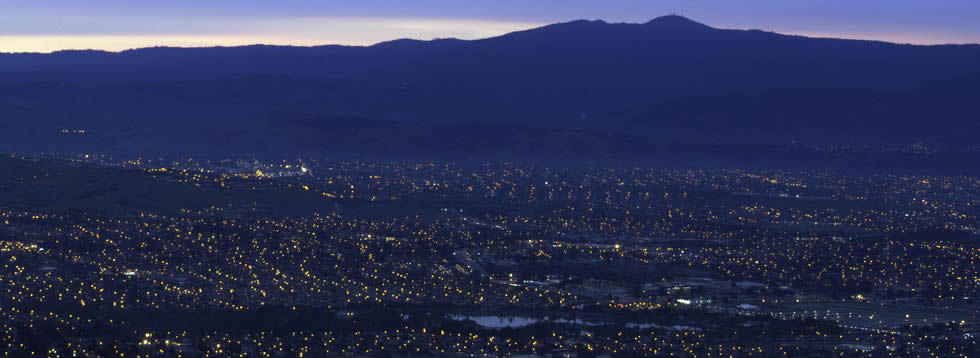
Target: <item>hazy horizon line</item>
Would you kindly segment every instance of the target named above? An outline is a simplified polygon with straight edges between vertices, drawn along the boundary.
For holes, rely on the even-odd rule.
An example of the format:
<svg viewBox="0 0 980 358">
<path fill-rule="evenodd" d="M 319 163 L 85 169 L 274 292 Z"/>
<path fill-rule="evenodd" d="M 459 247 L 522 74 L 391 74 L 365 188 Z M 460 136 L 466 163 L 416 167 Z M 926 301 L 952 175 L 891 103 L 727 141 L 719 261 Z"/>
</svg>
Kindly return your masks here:
<svg viewBox="0 0 980 358">
<path fill-rule="evenodd" d="M 199 33 L 149 34 L 30 34 L 0 35 L 0 44 L 21 44 L 22 50 L 7 49 L 0 45 L 0 54 L 48 54 L 75 51 L 95 51 L 115 53 L 151 48 L 199 48 L 265 46 L 304 47 L 336 46 L 369 47 L 388 42 L 402 40 L 432 41 L 442 39 L 452 39 L 469 41 L 493 38 L 516 32 L 530 30 L 546 26 L 583 20 L 579 19 L 552 23 L 526 23 L 463 19 L 454 20 L 413 18 L 392 20 L 386 26 L 390 28 L 412 28 L 426 32 L 438 31 L 447 33 L 443 35 L 432 34 L 427 38 L 408 36 L 368 40 L 351 40 L 308 38 L 284 35 Z M 790 36 L 798 36 L 810 38 L 882 42 L 900 45 L 931 46 L 980 45 L 980 42 L 937 40 L 920 33 L 866 32 L 829 32 L 760 30 Z M 356 22 L 368 25 L 380 23 L 379 18 L 346 18 L 339 21 Z M 63 46 L 51 45 L 45 46 L 38 43 L 71 43 L 79 40 L 98 45 L 69 45 Z M 717 29 L 728 30 L 758 30 L 754 29 L 719 27 L 707 25 Z M 607 22 L 611 24 L 642 24 L 642 22 Z M 338 21 L 339 17 L 331 20 Z"/>
</svg>

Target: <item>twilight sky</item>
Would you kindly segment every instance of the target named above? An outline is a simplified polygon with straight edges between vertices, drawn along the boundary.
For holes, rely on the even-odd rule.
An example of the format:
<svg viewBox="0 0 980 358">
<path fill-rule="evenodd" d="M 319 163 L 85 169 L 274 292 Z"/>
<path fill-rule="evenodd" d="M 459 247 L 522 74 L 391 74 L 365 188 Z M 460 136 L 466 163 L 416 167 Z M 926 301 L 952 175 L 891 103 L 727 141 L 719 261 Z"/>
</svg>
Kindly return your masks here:
<svg viewBox="0 0 980 358">
<path fill-rule="evenodd" d="M 980 0 L 568 0 L 165 0 L 0 0 L 0 52 L 47 52 L 63 49 L 103 49 L 116 51 L 131 48 L 163 45 L 180 46 L 242 45 L 255 43 L 305 45 L 332 44 L 366 45 L 398 38 L 430 39 L 440 37 L 483 38 L 551 23 L 582 19 L 601 19 L 611 22 L 644 22 L 658 16 L 675 13 L 718 28 L 751 28 L 813 36 L 874 39 L 896 42 L 925 44 L 948 43 L 980 43 Z"/>
</svg>

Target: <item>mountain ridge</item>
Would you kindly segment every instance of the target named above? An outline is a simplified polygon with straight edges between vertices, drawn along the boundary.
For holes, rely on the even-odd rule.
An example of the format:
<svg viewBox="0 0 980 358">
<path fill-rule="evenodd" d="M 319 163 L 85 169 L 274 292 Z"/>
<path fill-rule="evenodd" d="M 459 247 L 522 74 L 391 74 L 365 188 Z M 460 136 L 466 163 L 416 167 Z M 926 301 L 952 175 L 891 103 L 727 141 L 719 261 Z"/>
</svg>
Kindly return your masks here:
<svg viewBox="0 0 980 358">
<path fill-rule="evenodd" d="M 327 48 L 369 48 L 396 42 L 410 41 L 416 43 L 441 42 L 447 41 L 458 42 L 473 42 L 487 40 L 502 37 L 513 34 L 531 32 L 555 27 L 581 25 L 586 24 L 603 26 L 631 26 L 651 28 L 657 27 L 661 30 L 706 30 L 754 32 L 809 39 L 872 42 L 903 46 L 929 47 L 972 46 L 980 47 L 980 43 L 917 44 L 893 42 L 881 40 L 845 38 L 788 34 L 762 29 L 742 29 L 716 28 L 680 15 L 662 15 L 641 23 L 617 22 L 610 22 L 600 19 L 593 20 L 579 19 L 555 23 L 484 38 L 473 39 L 443 38 L 422 39 L 410 38 L 398 38 L 367 45 L 353 45 L 323 44 L 306 46 L 302 45 L 281 45 L 257 43 L 245 45 L 224 46 L 226 45 L 184 47 L 180 46 L 154 46 L 134 48 L 117 51 L 94 49 L 65 49 L 48 52 L 0 52 L 0 55 L 48 55 L 90 53 L 107 54 L 119 54 L 159 49 L 218 49 L 263 47 L 278 48 L 308 49 Z"/>
<path fill-rule="evenodd" d="M 185 48 L 156 47 L 119 52 L 70 51 L 53 54 L 0 55 L 0 116 L 8 119 L 8 151 L 18 151 L 15 143 L 51 141 L 45 136 L 65 128 L 85 127 L 110 132 L 106 138 L 116 138 L 130 130 L 147 142 L 159 143 L 169 127 L 206 131 L 223 128 L 262 133 L 261 123 L 288 119 L 288 115 L 320 118 L 329 126 L 329 118 L 359 118 L 426 125 L 485 124 L 555 128 L 586 128 L 591 131 L 703 144 L 834 145 L 904 148 L 920 142 L 938 143 L 955 150 L 975 147 L 970 134 L 980 132 L 975 121 L 980 90 L 970 79 L 979 77 L 980 45 L 907 45 L 873 41 L 813 38 L 754 30 L 717 29 L 680 16 L 665 16 L 643 23 L 608 23 L 597 19 L 565 22 L 478 40 L 395 40 L 361 47 L 328 45 L 311 47 L 258 45 L 235 47 Z M 419 129 L 418 133 L 448 135 L 454 131 Z M 500 131 L 501 135 L 521 135 L 522 131 Z M 610 146 L 594 141 L 599 151 Z"/>
</svg>

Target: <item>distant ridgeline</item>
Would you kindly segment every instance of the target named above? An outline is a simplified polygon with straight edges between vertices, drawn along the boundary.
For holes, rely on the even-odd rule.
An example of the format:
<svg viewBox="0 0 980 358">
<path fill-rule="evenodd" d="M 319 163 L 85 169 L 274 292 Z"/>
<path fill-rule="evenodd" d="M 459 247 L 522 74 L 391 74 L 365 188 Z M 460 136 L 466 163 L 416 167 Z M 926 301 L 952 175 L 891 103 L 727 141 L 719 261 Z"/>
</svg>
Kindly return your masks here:
<svg viewBox="0 0 980 358">
<path fill-rule="evenodd" d="M 67 51 L 48 54 L 0 54 L 0 152 L 91 152 L 239 157 L 313 155 L 515 160 L 676 161 L 725 165 L 813 159 L 795 154 L 841 152 L 879 153 L 883 150 L 913 153 L 976 152 L 980 123 L 980 45 L 913 46 L 869 41 L 805 38 L 755 30 L 714 29 L 679 16 L 666 16 L 641 24 L 612 24 L 599 21 L 573 21 L 481 40 L 398 40 L 367 47 L 324 46 L 312 47 L 251 46 L 224 48 L 148 48 L 121 52 Z"/>
</svg>

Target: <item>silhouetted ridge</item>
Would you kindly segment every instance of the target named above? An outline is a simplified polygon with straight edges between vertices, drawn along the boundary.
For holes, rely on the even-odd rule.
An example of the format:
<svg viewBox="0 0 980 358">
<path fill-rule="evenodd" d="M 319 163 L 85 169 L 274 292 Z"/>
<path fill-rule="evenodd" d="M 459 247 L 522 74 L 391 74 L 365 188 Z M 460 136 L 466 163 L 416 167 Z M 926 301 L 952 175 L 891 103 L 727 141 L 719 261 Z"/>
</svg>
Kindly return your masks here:
<svg viewBox="0 0 980 358">
<path fill-rule="evenodd" d="M 980 90 L 976 83 L 980 46 L 920 46 L 837 39 L 819 39 L 753 31 L 715 29 L 678 15 L 659 17 L 645 23 L 609 23 L 599 20 L 576 20 L 479 40 L 395 40 L 371 46 L 259 46 L 192 48 L 148 48 L 122 52 L 66 51 L 53 54 L 0 54 L 0 119 L 0 143 L 16 153 L 31 145 L 44 144 L 38 151 L 55 152 L 63 145 L 98 145 L 139 133 L 140 139 L 123 142 L 131 147 L 138 143 L 180 143 L 172 136 L 217 130 L 216 139 L 227 142 L 266 135 L 255 123 L 264 123 L 278 113 L 312 114 L 324 118 L 340 117 L 390 121 L 396 124 L 421 123 L 417 138 L 422 138 L 429 125 L 487 123 L 549 128 L 577 128 L 642 137 L 705 143 L 839 144 L 906 148 L 914 143 L 937 143 L 954 148 L 975 147 Z M 90 128 L 87 137 L 43 137 L 60 133 L 62 128 Z M 272 148 L 303 131 L 286 131 L 268 142 Z M 186 143 L 204 143 L 215 138 L 195 134 Z M 469 127 L 460 127 L 460 138 L 476 138 Z M 554 137 L 527 141 L 528 145 L 560 141 Z M 499 135 L 504 139 L 522 134 L 502 130 Z M 345 124 L 323 122 L 322 127 L 340 127 Z M 382 138 L 390 133 L 364 133 Z"/>
<path fill-rule="evenodd" d="M 690 30 L 705 30 L 712 29 L 711 27 L 679 15 L 668 15 L 655 18 L 643 24 L 647 26 L 654 26 L 675 31 Z"/>
<path fill-rule="evenodd" d="M 571 21 L 565 24 L 572 25 L 608 25 L 608 23 L 601 19 L 593 20 L 580 19 L 578 20 Z"/>
<path fill-rule="evenodd" d="M 430 40 L 406 39 L 400 39 L 381 42 L 371 46 L 373 48 L 382 48 L 396 50 L 400 49 L 407 50 L 430 47 L 452 45 L 465 42 L 466 41 L 454 38 L 438 38 Z"/>
</svg>

